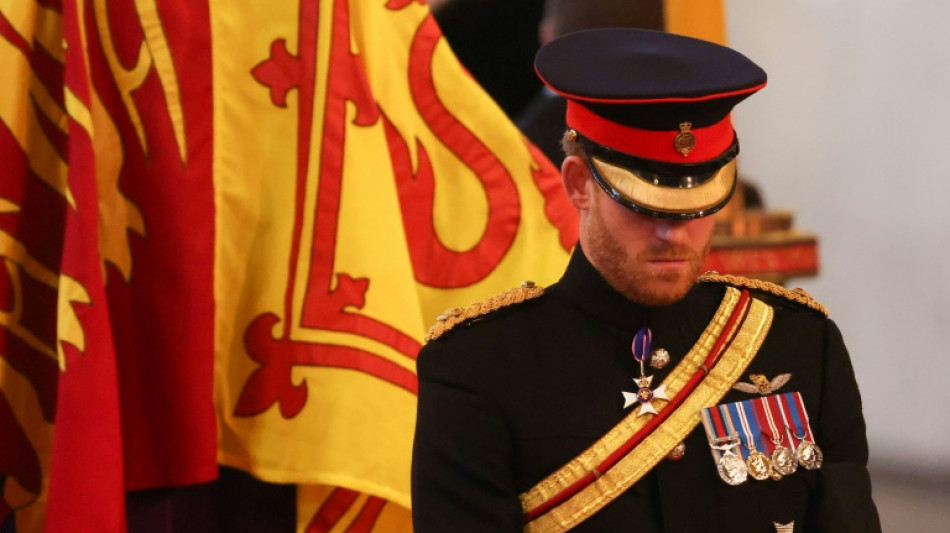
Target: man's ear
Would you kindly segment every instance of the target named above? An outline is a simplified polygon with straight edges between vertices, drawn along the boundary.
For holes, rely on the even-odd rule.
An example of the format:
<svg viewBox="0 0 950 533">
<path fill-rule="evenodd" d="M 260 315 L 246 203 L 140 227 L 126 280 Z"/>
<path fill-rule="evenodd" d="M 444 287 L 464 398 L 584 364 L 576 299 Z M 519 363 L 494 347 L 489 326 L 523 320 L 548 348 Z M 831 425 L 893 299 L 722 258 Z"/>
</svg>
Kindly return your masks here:
<svg viewBox="0 0 950 533">
<path fill-rule="evenodd" d="M 555 39 L 555 22 L 553 16 L 544 16 L 539 24 L 538 33 L 539 44 L 544 45 Z"/>
<path fill-rule="evenodd" d="M 565 158 L 562 164 L 561 171 L 563 185 L 570 200 L 577 210 L 588 210 L 590 207 L 592 190 L 590 186 L 593 181 L 586 163 L 582 157 L 576 155 L 572 155 Z"/>
</svg>

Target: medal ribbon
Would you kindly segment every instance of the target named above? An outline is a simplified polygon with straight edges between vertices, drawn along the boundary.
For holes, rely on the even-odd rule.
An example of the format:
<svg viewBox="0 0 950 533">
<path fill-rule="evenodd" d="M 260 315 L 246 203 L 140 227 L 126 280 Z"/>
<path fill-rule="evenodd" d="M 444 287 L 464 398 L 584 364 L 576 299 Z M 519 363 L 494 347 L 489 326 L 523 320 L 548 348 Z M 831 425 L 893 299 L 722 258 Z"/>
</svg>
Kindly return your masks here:
<svg viewBox="0 0 950 533">
<path fill-rule="evenodd" d="M 641 366 L 649 357 L 652 341 L 652 332 L 648 327 L 644 327 L 635 334 L 632 344 L 632 351 L 635 360 L 641 363 Z"/>
<path fill-rule="evenodd" d="M 765 453 L 771 453 L 768 440 L 764 438 L 759 418 L 756 412 L 757 403 L 762 399 L 754 399 L 711 407 L 702 410 L 701 415 L 702 422 L 713 454 L 714 460 L 718 462 L 723 452 L 717 449 L 716 445 L 724 441 L 726 437 L 738 438 L 736 421 L 742 430 L 746 451 L 739 453 L 743 458 L 747 459 L 753 447 L 747 443 L 753 443 L 756 450 Z"/>
<path fill-rule="evenodd" d="M 755 400 L 747 400 L 742 402 L 742 405 L 749 422 L 752 431 L 755 436 L 758 450 L 764 453 L 770 453 L 769 446 L 770 442 L 766 442 L 763 431 L 761 420 L 757 412 L 755 405 Z"/>
<path fill-rule="evenodd" d="M 723 405 L 715 406 L 721 416 L 726 427 L 727 436 L 731 437 L 735 437 L 737 446 L 739 450 L 738 455 L 744 458 L 741 443 L 741 439 L 734 423 L 733 413 L 730 409 L 731 404 L 727 405 Z"/>
<path fill-rule="evenodd" d="M 645 361 L 649 360 L 652 341 L 652 331 L 647 327 L 643 327 L 636 333 L 632 342 L 632 351 L 634 359 L 639 363 L 640 371 L 640 379 L 645 379 Z M 638 386 L 641 384 L 637 382 Z M 652 388 L 651 395 L 652 397 Z"/>
<path fill-rule="evenodd" d="M 787 426 L 783 427 L 787 431 L 783 434 L 776 424 L 776 418 L 781 417 L 780 410 L 775 412 L 769 400 L 775 396 L 767 396 L 755 400 L 757 410 L 761 416 L 761 419 L 766 420 L 769 431 L 766 435 L 768 437 L 770 445 L 770 453 L 780 446 L 787 436 L 790 439 Z"/>
<path fill-rule="evenodd" d="M 730 408 L 738 418 L 746 438 L 746 446 L 748 453 L 744 454 L 746 458 L 751 454 L 752 450 L 763 451 L 765 448 L 761 440 L 761 436 L 759 427 L 755 417 L 754 408 L 751 402 L 747 400 L 741 402 L 737 402 L 730 404 Z"/>
<path fill-rule="evenodd" d="M 780 432 L 784 429 L 784 433 L 788 440 L 788 447 L 794 450 L 795 444 L 795 428 L 788 423 L 788 419 L 787 412 L 783 405 L 779 395 L 773 395 L 766 398 L 768 402 L 772 416 L 776 423 L 781 422 L 784 428 L 780 428 Z"/>
<path fill-rule="evenodd" d="M 718 464 L 723 451 L 714 446 L 717 442 L 721 442 L 726 435 L 721 420 L 715 420 L 715 409 L 707 408 L 701 411 L 701 417 L 703 426 L 715 460 Z"/>
<path fill-rule="evenodd" d="M 781 394 L 781 402 L 787 410 L 792 419 L 794 426 L 794 437 L 798 440 L 806 440 L 811 442 L 815 442 L 811 432 L 810 423 L 799 392 Z"/>
<path fill-rule="evenodd" d="M 783 401 L 784 393 L 781 397 L 775 397 L 774 400 L 777 406 L 783 423 L 786 429 L 790 439 L 789 444 L 789 448 L 795 450 L 802 439 L 796 437 L 800 434 L 797 420 L 797 414 L 792 414 L 787 408 L 787 404 Z M 790 418 L 792 419 L 792 424 L 788 423 Z"/>
</svg>

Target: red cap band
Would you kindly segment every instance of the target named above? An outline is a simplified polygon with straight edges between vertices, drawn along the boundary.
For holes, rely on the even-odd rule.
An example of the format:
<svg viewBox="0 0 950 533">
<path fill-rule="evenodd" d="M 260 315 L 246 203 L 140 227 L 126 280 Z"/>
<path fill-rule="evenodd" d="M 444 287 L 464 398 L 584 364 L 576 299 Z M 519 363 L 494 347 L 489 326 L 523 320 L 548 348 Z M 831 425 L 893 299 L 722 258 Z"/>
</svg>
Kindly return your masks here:
<svg viewBox="0 0 950 533">
<path fill-rule="evenodd" d="M 695 137 L 695 144 L 691 151 L 685 156 L 676 148 L 675 141 L 680 132 L 647 130 L 622 125 L 599 116 L 581 104 L 573 100 L 568 100 L 566 118 L 567 125 L 594 142 L 636 157 L 675 164 L 693 164 L 715 159 L 728 149 L 733 143 L 734 133 L 729 115 L 719 122 L 707 127 L 690 129 L 690 133 Z"/>
</svg>

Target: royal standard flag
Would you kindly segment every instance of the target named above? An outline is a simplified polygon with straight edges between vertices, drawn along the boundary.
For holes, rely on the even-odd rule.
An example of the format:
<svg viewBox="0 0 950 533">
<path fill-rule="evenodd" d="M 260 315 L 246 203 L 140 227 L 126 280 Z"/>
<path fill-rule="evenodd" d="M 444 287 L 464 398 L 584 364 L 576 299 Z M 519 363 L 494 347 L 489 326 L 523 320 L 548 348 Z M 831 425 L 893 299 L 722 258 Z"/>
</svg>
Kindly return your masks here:
<svg viewBox="0 0 950 533">
<path fill-rule="evenodd" d="M 386 514 L 386 500 L 408 510 L 410 454 L 415 412 L 415 357 L 427 328 L 440 312 L 508 288 L 531 276 L 545 284 L 557 279 L 576 237 L 576 224 L 554 168 L 533 149 L 458 64 L 425 5 L 414 1 L 304 1 L 295 6 L 211 4 L 215 40 L 216 130 L 215 181 L 218 200 L 216 251 L 218 384 L 222 462 L 271 481 L 341 487 L 337 491 L 315 486 L 299 490 L 301 528 L 329 521 Z M 257 21 L 252 33 L 235 21 Z"/>
<path fill-rule="evenodd" d="M 298 531 L 408 531 L 410 449 L 415 407 L 415 356 L 428 326 L 442 310 L 486 297 L 528 278 L 547 285 L 558 276 L 576 239 L 576 216 L 560 189 L 557 172 L 516 130 L 456 61 L 423 2 L 410 0 L 303 0 L 293 3 L 163 0 L 0 0 L 0 285 L 0 524 L 14 531 L 124 531 L 124 492 L 147 488 L 192 486 L 215 479 L 219 464 L 244 470 L 261 481 L 296 486 Z"/>
</svg>

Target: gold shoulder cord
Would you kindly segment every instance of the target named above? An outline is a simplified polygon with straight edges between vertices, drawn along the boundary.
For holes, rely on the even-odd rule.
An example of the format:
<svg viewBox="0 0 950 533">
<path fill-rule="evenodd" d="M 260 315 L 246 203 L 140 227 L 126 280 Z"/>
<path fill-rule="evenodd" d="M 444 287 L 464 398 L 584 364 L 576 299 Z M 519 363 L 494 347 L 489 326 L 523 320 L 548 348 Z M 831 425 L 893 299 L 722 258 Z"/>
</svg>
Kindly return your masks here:
<svg viewBox="0 0 950 533">
<path fill-rule="evenodd" d="M 502 308 L 541 296 L 545 288 L 537 286 L 534 282 L 524 281 L 521 286 L 490 297 L 485 300 L 472 304 L 464 308 L 454 308 L 446 311 L 437 318 L 437 322 L 431 327 L 425 337 L 426 342 L 437 339 L 458 325 L 468 320 L 482 316 Z"/>
<path fill-rule="evenodd" d="M 701 282 L 724 283 L 729 285 L 763 291 L 805 306 L 818 312 L 826 317 L 830 315 L 826 307 L 811 297 L 805 290 L 798 288 L 791 290 L 775 283 L 733 275 L 708 272 L 699 277 L 697 281 Z"/>
</svg>

